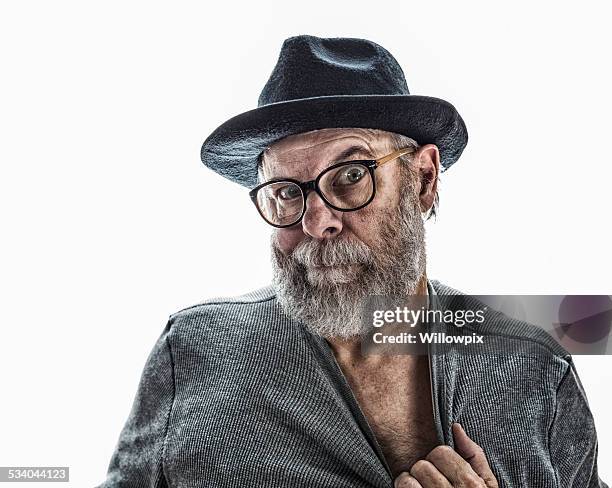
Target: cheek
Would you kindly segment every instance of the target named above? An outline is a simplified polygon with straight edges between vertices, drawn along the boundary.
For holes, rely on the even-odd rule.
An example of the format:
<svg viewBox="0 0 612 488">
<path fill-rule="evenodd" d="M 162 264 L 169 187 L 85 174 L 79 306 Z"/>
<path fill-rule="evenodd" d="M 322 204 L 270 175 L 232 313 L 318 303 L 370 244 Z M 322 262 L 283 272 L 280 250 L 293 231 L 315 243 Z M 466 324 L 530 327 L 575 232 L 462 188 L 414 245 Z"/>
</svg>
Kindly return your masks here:
<svg viewBox="0 0 612 488">
<path fill-rule="evenodd" d="M 281 251 L 282 253 L 286 255 L 292 251 L 306 236 L 302 231 L 300 226 L 296 226 L 298 227 L 294 229 L 275 229 L 273 236 L 273 240 L 276 245 Z"/>
<path fill-rule="evenodd" d="M 377 193 L 373 201 L 367 207 L 355 212 L 350 212 L 345 215 L 343 233 L 351 233 L 364 243 L 372 247 L 376 247 L 380 240 L 381 236 L 381 229 L 386 225 L 392 224 L 395 214 L 394 210 L 398 207 L 400 198 L 396 188 L 389 188 L 390 185 L 386 185 L 386 187 L 379 192 L 377 186 Z"/>
<path fill-rule="evenodd" d="M 380 231 L 381 219 L 384 218 L 384 212 L 382 209 L 374 208 L 373 203 L 359 211 L 351 212 L 345 216 L 343 234 L 351 234 L 365 244 L 371 247 L 378 242 Z"/>
<path fill-rule="evenodd" d="M 387 173 L 378 178 L 377 179 L 376 195 L 374 200 L 371 205 L 380 208 L 391 208 L 399 205 L 401 186 L 401 181 L 402 175 L 398 168 L 394 167 L 389 167 Z"/>
</svg>

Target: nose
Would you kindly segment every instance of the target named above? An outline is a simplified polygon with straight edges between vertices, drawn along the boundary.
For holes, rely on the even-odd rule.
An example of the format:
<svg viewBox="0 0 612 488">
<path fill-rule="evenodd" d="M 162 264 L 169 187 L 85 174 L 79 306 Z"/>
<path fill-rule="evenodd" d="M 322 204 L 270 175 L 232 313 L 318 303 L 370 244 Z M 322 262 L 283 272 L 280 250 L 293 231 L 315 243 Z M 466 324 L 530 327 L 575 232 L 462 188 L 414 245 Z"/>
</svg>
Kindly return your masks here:
<svg viewBox="0 0 612 488">
<path fill-rule="evenodd" d="M 342 212 L 333 209 L 328 206 L 315 191 L 311 191 L 307 196 L 306 201 L 306 209 L 302 221 L 302 227 L 304 232 L 314 238 L 323 239 L 333 238 L 339 235 L 342 230 Z"/>
</svg>

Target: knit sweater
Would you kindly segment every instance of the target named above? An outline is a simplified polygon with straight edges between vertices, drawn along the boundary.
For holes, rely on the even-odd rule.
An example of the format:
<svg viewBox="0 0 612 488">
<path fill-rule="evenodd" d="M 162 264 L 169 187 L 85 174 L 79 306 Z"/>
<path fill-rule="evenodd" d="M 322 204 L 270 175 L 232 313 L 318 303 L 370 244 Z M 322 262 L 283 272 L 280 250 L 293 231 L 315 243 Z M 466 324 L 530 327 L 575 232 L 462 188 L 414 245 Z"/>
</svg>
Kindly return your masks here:
<svg viewBox="0 0 612 488">
<path fill-rule="evenodd" d="M 378 442 L 337 363 L 328 342 L 284 314 L 270 286 L 239 297 L 208 300 L 172 314 L 147 359 L 129 417 L 120 434 L 105 480 L 98 488 L 227 487 L 244 486 L 264 487 L 393 488 L 393 479 Z M 493 354 L 462 354 L 454 348 L 429 352 L 434 419 L 440 444 L 453 445 L 452 422 L 460 422 L 470 437 L 483 448 L 500 487 L 577 488 L 607 487 L 597 475 L 597 438 L 587 400 L 570 355 L 543 331 L 493 312 L 478 331 L 508 353 Z M 429 281 L 430 301 L 439 306 L 439 297 L 459 293 L 437 281 Z"/>
</svg>

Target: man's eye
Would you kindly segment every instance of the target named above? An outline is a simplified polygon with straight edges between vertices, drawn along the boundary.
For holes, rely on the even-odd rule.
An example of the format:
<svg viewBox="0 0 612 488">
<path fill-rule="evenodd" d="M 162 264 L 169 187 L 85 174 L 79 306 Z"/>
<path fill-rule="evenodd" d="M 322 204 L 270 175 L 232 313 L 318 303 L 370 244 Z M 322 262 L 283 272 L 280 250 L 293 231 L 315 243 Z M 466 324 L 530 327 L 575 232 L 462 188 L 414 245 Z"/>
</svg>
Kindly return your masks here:
<svg viewBox="0 0 612 488">
<path fill-rule="evenodd" d="M 290 185 L 282 188 L 278 190 L 277 194 L 280 199 L 285 200 L 289 200 L 300 197 L 301 193 L 300 188 L 295 185 Z"/>
<path fill-rule="evenodd" d="M 364 177 L 365 173 L 365 169 L 360 166 L 355 166 L 346 168 L 339 172 L 333 182 L 334 186 L 352 185 L 357 183 Z"/>
</svg>

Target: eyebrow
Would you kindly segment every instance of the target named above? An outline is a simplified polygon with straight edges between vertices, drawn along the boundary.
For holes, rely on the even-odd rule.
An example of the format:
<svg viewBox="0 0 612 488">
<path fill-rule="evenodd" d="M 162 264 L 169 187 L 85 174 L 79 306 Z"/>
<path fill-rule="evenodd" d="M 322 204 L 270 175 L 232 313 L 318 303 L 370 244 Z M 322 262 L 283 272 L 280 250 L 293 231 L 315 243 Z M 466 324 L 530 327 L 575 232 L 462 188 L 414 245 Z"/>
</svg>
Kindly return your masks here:
<svg viewBox="0 0 612 488">
<path fill-rule="evenodd" d="M 329 162 L 330 166 L 331 165 L 342 162 L 348 161 L 350 157 L 360 154 L 365 156 L 370 159 L 374 159 L 374 155 L 372 153 L 368 148 L 358 144 L 354 144 L 337 154 L 335 160 Z M 282 178 L 285 176 L 272 176 L 262 182 L 268 181 L 272 179 Z M 260 157 L 261 164 L 259 166 L 263 174 L 263 159 L 264 158 Z"/>
<path fill-rule="evenodd" d="M 363 146 L 359 145 L 354 145 L 349 147 L 341 152 L 336 156 L 335 162 L 342 162 L 346 161 L 350 157 L 357 155 L 355 154 L 360 154 L 365 155 L 369 158 L 373 158 L 371 151 L 367 148 Z"/>
</svg>

